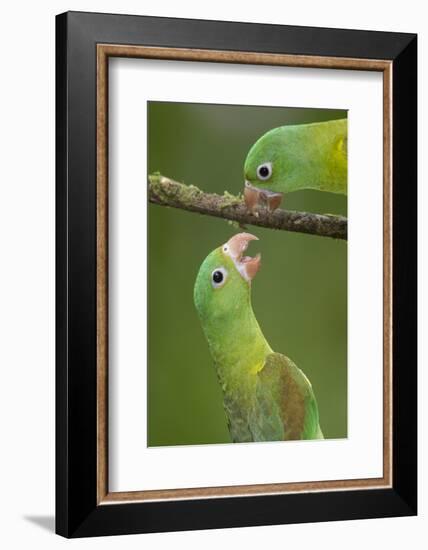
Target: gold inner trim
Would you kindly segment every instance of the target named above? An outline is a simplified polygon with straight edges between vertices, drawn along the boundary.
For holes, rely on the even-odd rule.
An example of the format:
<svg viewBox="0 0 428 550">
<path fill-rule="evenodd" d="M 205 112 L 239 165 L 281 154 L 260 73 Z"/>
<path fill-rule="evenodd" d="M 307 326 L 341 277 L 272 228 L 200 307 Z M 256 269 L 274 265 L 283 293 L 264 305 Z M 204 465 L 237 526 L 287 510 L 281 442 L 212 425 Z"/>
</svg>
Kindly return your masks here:
<svg viewBox="0 0 428 550">
<path fill-rule="evenodd" d="M 97 44 L 97 51 L 97 503 L 103 505 L 111 503 L 147 501 L 174 499 L 233 497 L 266 494 L 381 488 L 392 487 L 392 61 L 279 54 L 175 48 Z M 108 61 L 109 57 L 124 57 L 209 62 L 273 65 L 295 67 L 329 68 L 351 70 L 379 71 L 383 73 L 383 253 L 383 456 L 383 477 L 378 478 L 289 483 L 262 484 L 235 486 L 117 492 L 109 492 L 108 487 Z"/>
</svg>

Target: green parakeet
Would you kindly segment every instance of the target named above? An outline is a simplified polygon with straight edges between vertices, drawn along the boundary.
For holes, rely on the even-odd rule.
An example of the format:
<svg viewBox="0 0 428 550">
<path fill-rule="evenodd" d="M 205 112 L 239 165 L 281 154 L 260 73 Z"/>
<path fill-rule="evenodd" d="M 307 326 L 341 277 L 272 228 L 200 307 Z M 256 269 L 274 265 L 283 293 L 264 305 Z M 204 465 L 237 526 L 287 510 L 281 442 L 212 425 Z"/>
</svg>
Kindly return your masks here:
<svg viewBox="0 0 428 550">
<path fill-rule="evenodd" d="M 232 442 L 239 442 L 314 439 L 322 439 L 317 404 L 311 384 L 302 371 L 287 357 L 272 350 L 261 330 L 253 311 L 251 301 L 251 283 L 260 267 L 261 256 L 249 257 L 243 255 L 250 241 L 259 239 L 249 233 L 241 233 L 232 237 L 228 242 L 211 252 L 202 264 L 196 279 L 194 290 L 194 300 L 209 347 L 223 392 L 223 400 Z"/>
<path fill-rule="evenodd" d="M 244 193 L 246 204 L 251 210 L 257 204 L 265 202 L 270 209 L 276 209 L 281 202 L 283 193 L 305 189 L 313 189 L 343 194 L 347 194 L 347 118 L 331 121 L 307 124 L 283 126 L 267 132 L 252 146 L 245 160 L 244 169 L 245 184 Z"/>
</svg>

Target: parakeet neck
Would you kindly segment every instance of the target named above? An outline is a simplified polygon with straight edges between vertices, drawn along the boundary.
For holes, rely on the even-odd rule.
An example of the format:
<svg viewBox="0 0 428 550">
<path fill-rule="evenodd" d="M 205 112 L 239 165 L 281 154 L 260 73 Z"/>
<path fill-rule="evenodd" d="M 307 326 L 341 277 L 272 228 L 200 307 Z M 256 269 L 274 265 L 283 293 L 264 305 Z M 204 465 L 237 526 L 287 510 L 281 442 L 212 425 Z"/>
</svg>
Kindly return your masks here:
<svg viewBox="0 0 428 550">
<path fill-rule="evenodd" d="M 301 147 L 306 147 L 305 157 L 311 161 L 305 163 L 303 171 L 305 172 L 300 182 L 310 183 L 312 188 L 324 191 L 328 191 L 338 193 L 346 193 L 347 185 L 347 120 L 343 119 L 316 124 L 311 124 L 306 127 L 306 132 L 302 129 L 302 136 Z"/>
<path fill-rule="evenodd" d="M 272 137 L 277 137 L 276 142 L 278 150 L 277 168 L 279 172 L 278 180 L 265 185 L 275 191 L 287 192 L 305 189 L 311 189 L 346 194 L 347 190 L 347 119 L 302 125 L 280 127 L 272 131 Z M 267 137 L 267 147 L 270 142 Z M 283 135 L 283 140 L 279 139 Z"/>
<path fill-rule="evenodd" d="M 235 309 L 233 315 L 228 314 L 224 316 L 214 316 L 206 320 L 204 329 L 216 367 L 219 378 L 225 394 L 230 393 L 243 394 L 250 391 L 255 381 L 257 372 L 263 367 L 266 357 L 272 350 L 265 338 L 256 319 L 251 304 L 249 295 L 248 300 Z"/>
</svg>

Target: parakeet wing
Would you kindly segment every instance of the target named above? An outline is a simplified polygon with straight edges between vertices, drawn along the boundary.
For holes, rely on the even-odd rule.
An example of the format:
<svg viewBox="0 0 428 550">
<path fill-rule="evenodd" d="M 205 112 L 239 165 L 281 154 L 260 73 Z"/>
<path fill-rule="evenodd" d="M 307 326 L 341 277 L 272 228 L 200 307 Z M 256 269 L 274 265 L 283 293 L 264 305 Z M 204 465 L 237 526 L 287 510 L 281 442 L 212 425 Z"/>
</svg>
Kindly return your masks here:
<svg viewBox="0 0 428 550">
<path fill-rule="evenodd" d="M 251 429 L 255 441 L 314 439 L 324 438 L 319 426 L 318 408 L 313 390 L 309 381 L 300 369 L 287 357 L 278 353 L 272 353 L 267 356 L 264 366 L 257 376 L 256 401 L 256 407 L 251 419 Z"/>
</svg>

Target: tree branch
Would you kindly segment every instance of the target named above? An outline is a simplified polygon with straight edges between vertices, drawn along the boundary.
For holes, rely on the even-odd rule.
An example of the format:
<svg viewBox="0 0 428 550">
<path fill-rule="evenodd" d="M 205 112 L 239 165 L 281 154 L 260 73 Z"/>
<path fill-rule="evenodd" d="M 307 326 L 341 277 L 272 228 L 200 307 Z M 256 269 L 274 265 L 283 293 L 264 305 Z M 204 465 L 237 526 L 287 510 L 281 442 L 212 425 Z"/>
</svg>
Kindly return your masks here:
<svg viewBox="0 0 428 550">
<path fill-rule="evenodd" d="M 195 186 L 180 183 L 159 174 L 153 174 L 148 176 L 149 186 L 149 201 L 155 204 L 177 208 L 206 215 L 214 216 L 235 222 L 242 226 L 248 224 L 268 228 L 309 234 L 347 240 L 347 218 L 341 216 L 301 212 L 278 209 L 273 211 L 260 207 L 253 212 L 248 210 L 242 198 L 232 195 L 227 192 L 222 196 L 215 194 L 205 193 Z"/>
</svg>

